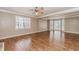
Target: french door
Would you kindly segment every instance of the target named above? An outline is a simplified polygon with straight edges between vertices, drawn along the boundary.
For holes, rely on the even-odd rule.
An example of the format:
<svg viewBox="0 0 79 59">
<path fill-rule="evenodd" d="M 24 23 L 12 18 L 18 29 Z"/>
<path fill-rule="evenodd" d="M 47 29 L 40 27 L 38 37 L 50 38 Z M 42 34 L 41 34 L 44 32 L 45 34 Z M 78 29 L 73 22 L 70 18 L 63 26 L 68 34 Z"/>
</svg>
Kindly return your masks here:
<svg viewBox="0 0 79 59">
<path fill-rule="evenodd" d="M 53 21 L 54 23 L 54 30 L 62 30 L 61 25 L 61 20 L 57 20 Z"/>
<path fill-rule="evenodd" d="M 59 30 L 63 31 L 64 29 L 64 20 L 50 20 L 50 30 Z"/>
</svg>

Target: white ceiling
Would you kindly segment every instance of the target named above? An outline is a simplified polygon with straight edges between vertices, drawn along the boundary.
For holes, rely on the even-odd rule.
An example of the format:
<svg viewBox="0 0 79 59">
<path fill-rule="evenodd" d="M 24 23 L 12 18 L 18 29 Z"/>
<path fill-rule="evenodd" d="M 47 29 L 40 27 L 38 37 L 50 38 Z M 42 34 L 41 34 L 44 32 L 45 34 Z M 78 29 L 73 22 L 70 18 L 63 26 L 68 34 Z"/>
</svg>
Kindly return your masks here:
<svg viewBox="0 0 79 59">
<path fill-rule="evenodd" d="M 34 15 L 32 14 L 33 12 L 34 7 L 0 7 L 0 9 L 8 10 L 9 11 L 18 13 L 23 14 L 25 14 L 25 16 L 29 16 L 32 17 Z M 74 8 L 75 7 L 44 7 L 44 12 L 43 16 L 49 14 L 62 11 Z"/>
</svg>

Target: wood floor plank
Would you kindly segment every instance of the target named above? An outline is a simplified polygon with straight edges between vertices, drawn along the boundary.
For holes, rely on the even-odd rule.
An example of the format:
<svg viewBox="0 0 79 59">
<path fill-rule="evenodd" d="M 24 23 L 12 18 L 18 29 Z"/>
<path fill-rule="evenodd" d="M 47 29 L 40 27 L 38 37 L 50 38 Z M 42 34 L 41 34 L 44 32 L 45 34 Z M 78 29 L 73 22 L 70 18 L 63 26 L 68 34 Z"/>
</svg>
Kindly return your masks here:
<svg viewBox="0 0 79 59">
<path fill-rule="evenodd" d="M 35 33 L 35 34 L 20 36 L 21 37 L 16 37 L 3 40 L 4 41 L 0 40 L 0 43 L 4 43 L 4 51 L 79 51 L 79 37 L 75 37 L 74 34 L 70 34 L 59 31 L 46 31 L 48 32 Z M 74 36 L 74 38 L 71 37 Z"/>
</svg>

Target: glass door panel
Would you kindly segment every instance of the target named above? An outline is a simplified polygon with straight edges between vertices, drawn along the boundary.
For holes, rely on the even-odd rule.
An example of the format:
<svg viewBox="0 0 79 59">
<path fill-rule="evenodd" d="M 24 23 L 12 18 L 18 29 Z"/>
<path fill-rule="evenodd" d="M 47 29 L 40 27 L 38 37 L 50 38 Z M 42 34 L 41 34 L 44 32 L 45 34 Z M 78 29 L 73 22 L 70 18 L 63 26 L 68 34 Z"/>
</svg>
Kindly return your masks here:
<svg viewBox="0 0 79 59">
<path fill-rule="evenodd" d="M 60 30 L 64 31 L 64 20 L 50 20 L 50 30 Z"/>
<path fill-rule="evenodd" d="M 50 30 L 53 30 L 53 23 L 54 25 L 53 21 L 50 21 Z"/>
<path fill-rule="evenodd" d="M 62 20 L 62 31 L 64 31 L 64 20 Z"/>
<path fill-rule="evenodd" d="M 61 25 L 62 27 L 61 23 L 62 25 L 61 20 L 55 20 L 54 23 L 54 30 L 62 30 Z"/>
</svg>

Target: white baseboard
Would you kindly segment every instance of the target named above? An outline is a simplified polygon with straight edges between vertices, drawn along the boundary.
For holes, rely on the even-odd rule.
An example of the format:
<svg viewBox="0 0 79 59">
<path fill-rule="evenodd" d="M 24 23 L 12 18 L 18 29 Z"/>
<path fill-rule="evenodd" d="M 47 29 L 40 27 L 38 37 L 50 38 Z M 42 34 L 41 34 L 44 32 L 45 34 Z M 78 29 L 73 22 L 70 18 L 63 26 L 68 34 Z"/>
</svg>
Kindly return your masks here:
<svg viewBox="0 0 79 59">
<path fill-rule="evenodd" d="M 1 35 L 0 40 L 10 38 L 18 36 L 26 35 L 36 33 L 43 32 L 45 31 L 36 31 L 38 32 L 33 32 L 24 34 L 20 34 L 8 36 L 2 36 Z"/>
<path fill-rule="evenodd" d="M 79 34 L 79 32 L 75 32 L 67 31 L 63 31 L 69 33 Z"/>
<path fill-rule="evenodd" d="M 23 34 L 14 35 L 8 36 L 2 36 L 1 35 L 0 40 L 10 38 L 18 36 L 26 35 L 36 33 L 43 32 L 45 31 L 36 31 L 38 32 L 34 32 Z M 78 32 L 75 32 L 65 31 L 63 32 L 72 33 L 79 34 Z"/>
</svg>

